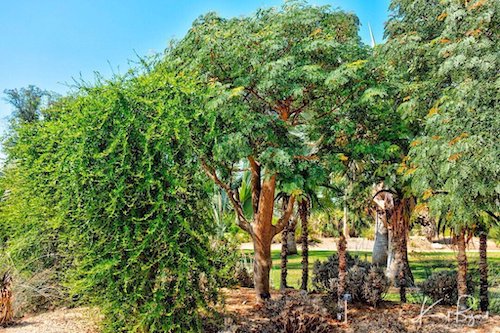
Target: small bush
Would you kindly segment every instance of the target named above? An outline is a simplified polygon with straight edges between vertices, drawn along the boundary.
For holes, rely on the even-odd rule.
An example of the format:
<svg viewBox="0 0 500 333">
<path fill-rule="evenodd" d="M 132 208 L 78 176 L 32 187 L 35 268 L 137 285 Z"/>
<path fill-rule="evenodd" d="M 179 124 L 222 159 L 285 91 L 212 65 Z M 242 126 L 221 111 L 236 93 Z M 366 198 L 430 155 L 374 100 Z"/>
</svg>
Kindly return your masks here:
<svg viewBox="0 0 500 333">
<path fill-rule="evenodd" d="M 389 287 L 390 283 L 387 277 L 386 277 L 383 269 L 375 266 L 372 266 L 368 272 L 365 282 L 363 286 L 363 294 L 365 301 L 374 306 L 375 306 L 382 300 L 383 296 L 387 291 Z"/>
<path fill-rule="evenodd" d="M 320 291 L 326 291 L 331 290 L 331 282 L 330 280 L 338 277 L 338 264 L 339 266 L 338 254 L 334 254 L 328 258 L 327 261 L 322 262 L 316 261 L 313 268 L 313 280 L 312 280 L 314 288 Z M 346 255 L 347 266 L 348 268 L 353 266 L 356 264 L 363 265 L 370 264 L 361 262 L 357 257 L 352 257 L 348 252 Z"/>
<path fill-rule="evenodd" d="M 248 288 L 252 288 L 254 287 L 253 276 L 252 272 L 249 272 L 245 266 L 241 262 L 236 265 L 235 270 L 235 278 L 236 282 L 239 286 Z"/>
<path fill-rule="evenodd" d="M 361 261 L 356 257 L 352 257 L 347 252 L 346 292 L 352 295 L 352 302 L 361 302 L 376 305 L 381 301 L 389 286 L 389 282 L 385 275 L 383 269 L 371 265 L 370 263 Z M 328 292 L 324 298 L 324 305 L 331 313 L 335 313 L 339 311 L 337 303 L 339 297 L 338 292 L 338 255 L 334 254 L 325 262 L 316 262 L 314 266 L 313 276 L 313 282 L 317 290 Z"/>
<path fill-rule="evenodd" d="M 435 302 L 442 298 L 440 304 L 449 305 L 456 305 L 458 299 L 457 276 L 457 271 L 440 271 L 435 273 L 434 273 L 419 286 L 423 294 L 431 298 Z M 470 274 L 467 275 L 467 284 L 468 294 L 472 295 L 474 291 L 474 285 Z"/>
</svg>

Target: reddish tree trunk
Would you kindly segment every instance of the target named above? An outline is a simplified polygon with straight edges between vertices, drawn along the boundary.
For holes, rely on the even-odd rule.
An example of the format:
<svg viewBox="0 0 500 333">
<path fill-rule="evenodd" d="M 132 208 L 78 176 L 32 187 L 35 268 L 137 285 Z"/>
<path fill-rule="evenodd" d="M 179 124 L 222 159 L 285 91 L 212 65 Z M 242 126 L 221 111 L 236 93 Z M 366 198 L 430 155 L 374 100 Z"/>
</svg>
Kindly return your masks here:
<svg viewBox="0 0 500 333">
<path fill-rule="evenodd" d="M 407 241 L 408 237 L 410 212 L 408 199 L 394 199 L 394 207 L 391 213 L 386 212 L 388 220 L 390 215 L 390 226 L 391 246 L 394 251 L 394 257 L 387 268 L 388 272 L 388 276 L 394 285 L 399 285 L 400 289 L 400 301 L 404 303 L 406 300 L 406 287 L 413 285 L 413 277 L 409 265 L 407 251 Z"/>
<path fill-rule="evenodd" d="M 271 258 L 271 245 L 274 234 L 272 222 L 274 205 L 274 200 L 276 180 L 276 176 L 274 175 L 263 182 L 260 191 L 260 196 L 259 200 L 258 211 L 254 219 L 252 236 L 254 247 L 254 281 L 258 302 L 270 298 L 270 271 L 272 263 Z"/>
</svg>

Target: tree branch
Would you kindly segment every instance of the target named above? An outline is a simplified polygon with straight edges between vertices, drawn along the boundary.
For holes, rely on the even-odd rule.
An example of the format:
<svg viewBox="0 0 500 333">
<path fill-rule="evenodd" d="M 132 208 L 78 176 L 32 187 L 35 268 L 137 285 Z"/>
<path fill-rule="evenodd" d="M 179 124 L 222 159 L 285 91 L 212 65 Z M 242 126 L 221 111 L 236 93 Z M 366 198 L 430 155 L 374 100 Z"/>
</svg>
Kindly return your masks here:
<svg viewBox="0 0 500 333">
<path fill-rule="evenodd" d="M 259 163 L 251 156 L 248 157 L 248 158 L 250 165 L 251 174 L 252 194 L 252 204 L 254 215 L 256 215 L 258 211 L 259 205 L 259 201 L 261 189 L 261 168 Z"/>
<path fill-rule="evenodd" d="M 492 212 L 488 210 L 484 211 L 498 222 L 500 222 L 500 217 L 499 217 L 495 214 Z"/>
<path fill-rule="evenodd" d="M 294 159 L 302 160 L 313 161 L 319 160 L 319 156 L 315 154 L 311 154 L 313 155 L 305 155 L 307 156 L 301 155 L 296 155 L 295 154 Z"/>
<path fill-rule="evenodd" d="M 295 196 L 293 195 L 292 195 L 289 200 L 285 211 L 282 216 L 278 221 L 276 225 L 273 225 L 273 236 L 281 232 L 289 222 L 290 219 L 293 212 L 293 209 L 295 200 Z"/>
<path fill-rule="evenodd" d="M 237 217 L 238 224 L 241 228 L 249 233 L 252 233 L 252 229 L 251 225 L 245 217 L 243 211 L 241 203 L 239 197 L 235 191 L 231 189 L 229 185 L 221 181 L 216 174 L 215 170 L 209 166 L 207 164 L 203 159 L 200 159 L 202 167 L 206 174 L 210 178 L 227 193 L 228 197 L 232 204 Z"/>
<path fill-rule="evenodd" d="M 372 200 L 376 198 L 379 194 L 384 193 L 388 193 L 392 194 L 396 196 L 399 196 L 397 195 L 399 194 L 394 191 L 387 189 L 383 189 L 378 191 L 372 196 Z"/>
</svg>

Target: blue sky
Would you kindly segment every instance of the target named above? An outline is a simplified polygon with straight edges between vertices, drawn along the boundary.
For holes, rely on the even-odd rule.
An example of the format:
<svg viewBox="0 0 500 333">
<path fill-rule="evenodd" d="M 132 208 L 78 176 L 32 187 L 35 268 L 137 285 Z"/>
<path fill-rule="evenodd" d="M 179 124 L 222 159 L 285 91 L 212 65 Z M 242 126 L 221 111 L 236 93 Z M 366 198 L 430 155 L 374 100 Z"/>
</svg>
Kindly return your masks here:
<svg viewBox="0 0 500 333">
<path fill-rule="evenodd" d="M 64 94 L 68 89 L 67 84 L 72 84 L 72 79 L 81 77 L 88 81 L 92 79 L 96 71 L 108 78 L 113 72 L 125 72 L 129 66 L 129 60 L 137 59 L 135 54 L 144 55 L 163 51 L 171 38 L 182 38 L 189 28 L 193 20 L 203 13 L 214 11 L 225 17 L 241 16 L 250 14 L 260 7 L 276 6 L 282 4 L 282 0 L 249 0 L 243 1 L 215 0 L 45 0 L 0 0 L 0 92 L 2 96 L 0 103 L 0 133 L 5 130 L 11 109 L 3 99 L 3 89 L 18 88 L 33 84 L 45 89 Z M 316 5 L 328 4 L 333 7 L 356 13 L 362 23 L 360 34 L 365 42 L 369 44 L 368 22 L 372 28 L 377 42 L 382 40 L 384 22 L 387 21 L 389 0 L 310 0 L 309 3 Z"/>
</svg>

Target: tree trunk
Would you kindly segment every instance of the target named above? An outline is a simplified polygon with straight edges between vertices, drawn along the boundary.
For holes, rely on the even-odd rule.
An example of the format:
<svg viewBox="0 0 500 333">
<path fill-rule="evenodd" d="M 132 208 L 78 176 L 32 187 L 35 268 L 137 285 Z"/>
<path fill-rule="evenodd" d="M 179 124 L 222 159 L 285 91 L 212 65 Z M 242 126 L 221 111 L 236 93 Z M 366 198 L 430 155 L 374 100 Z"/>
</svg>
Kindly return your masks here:
<svg viewBox="0 0 500 333">
<path fill-rule="evenodd" d="M 344 197 L 345 202 L 344 205 L 344 219 L 342 231 L 344 237 L 349 237 L 348 218 L 348 213 L 347 198 L 347 194 L 345 194 Z"/>
<path fill-rule="evenodd" d="M 479 261 L 480 283 L 480 309 L 484 312 L 488 311 L 489 302 L 488 293 L 488 274 L 487 251 L 487 233 L 485 230 L 481 230 L 480 235 L 480 242 L 479 247 L 480 257 Z"/>
<path fill-rule="evenodd" d="M 467 289 L 467 269 L 468 263 L 467 265 L 466 246 L 466 240 L 465 229 L 463 229 L 457 237 L 458 255 L 457 254 L 458 265 L 457 284 L 458 290 L 458 294 L 459 298 L 461 297 L 459 304 L 460 308 L 465 308 L 467 299 L 465 296 L 468 294 Z"/>
<path fill-rule="evenodd" d="M 257 298 L 257 302 L 261 302 L 266 300 L 270 298 L 270 271 L 272 263 L 271 260 L 271 241 L 266 239 L 258 238 L 255 235 L 254 242 L 254 280 L 255 290 Z"/>
<path fill-rule="evenodd" d="M 387 265 L 389 244 L 388 231 L 385 220 L 385 216 L 382 216 L 383 213 L 376 209 L 375 216 L 375 238 L 372 255 L 372 264 L 377 265 L 383 267 Z"/>
<path fill-rule="evenodd" d="M 270 270 L 272 265 L 271 256 L 271 246 L 273 235 L 274 237 L 272 221 L 273 215 L 276 177 L 275 175 L 262 182 L 259 201 L 258 211 L 254 219 L 252 234 L 254 249 L 254 279 L 255 289 L 258 303 L 270 298 Z"/>
<path fill-rule="evenodd" d="M 387 275 L 394 285 L 400 287 L 400 301 L 404 303 L 406 300 L 406 286 L 413 286 L 413 276 L 410 269 L 407 253 L 407 243 L 409 228 L 409 220 L 410 216 L 409 205 L 409 199 L 394 199 L 394 210 L 390 214 L 387 210 L 386 213 L 387 219 L 391 221 L 390 225 L 391 231 L 390 236 L 393 236 L 390 240 L 390 245 L 394 251 L 394 256 L 391 263 L 387 268 Z"/>
<path fill-rule="evenodd" d="M 338 242 L 338 250 L 339 262 L 338 289 L 338 293 L 339 305 L 342 305 L 343 301 L 343 296 L 346 290 L 346 273 L 347 269 L 346 250 L 346 239 L 343 233 L 341 233 Z"/>
<path fill-rule="evenodd" d="M 307 291 L 308 281 L 308 221 L 309 207 L 309 203 L 307 199 L 303 199 L 299 204 L 299 214 L 301 218 L 302 228 L 302 278 L 301 289 Z"/>
<path fill-rule="evenodd" d="M 294 220 L 291 224 L 287 234 L 287 250 L 288 255 L 298 254 L 296 239 L 296 230 L 297 220 Z"/>
<path fill-rule="evenodd" d="M 287 287 L 287 258 L 288 250 L 287 246 L 288 230 L 288 226 L 286 226 L 282 233 L 282 237 L 281 258 L 281 265 L 280 286 L 280 291 L 285 291 Z"/>
<path fill-rule="evenodd" d="M 281 252 L 281 264 L 280 285 L 280 291 L 285 291 L 287 287 L 287 270 L 288 240 L 288 231 L 291 224 L 288 220 L 282 232 L 281 239 L 281 245 L 282 243 Z M 285 194 L 282 199 L 283 201 L 283 212 L 285 212 L 288 204 L 288 198 Z"/>
</svg>

